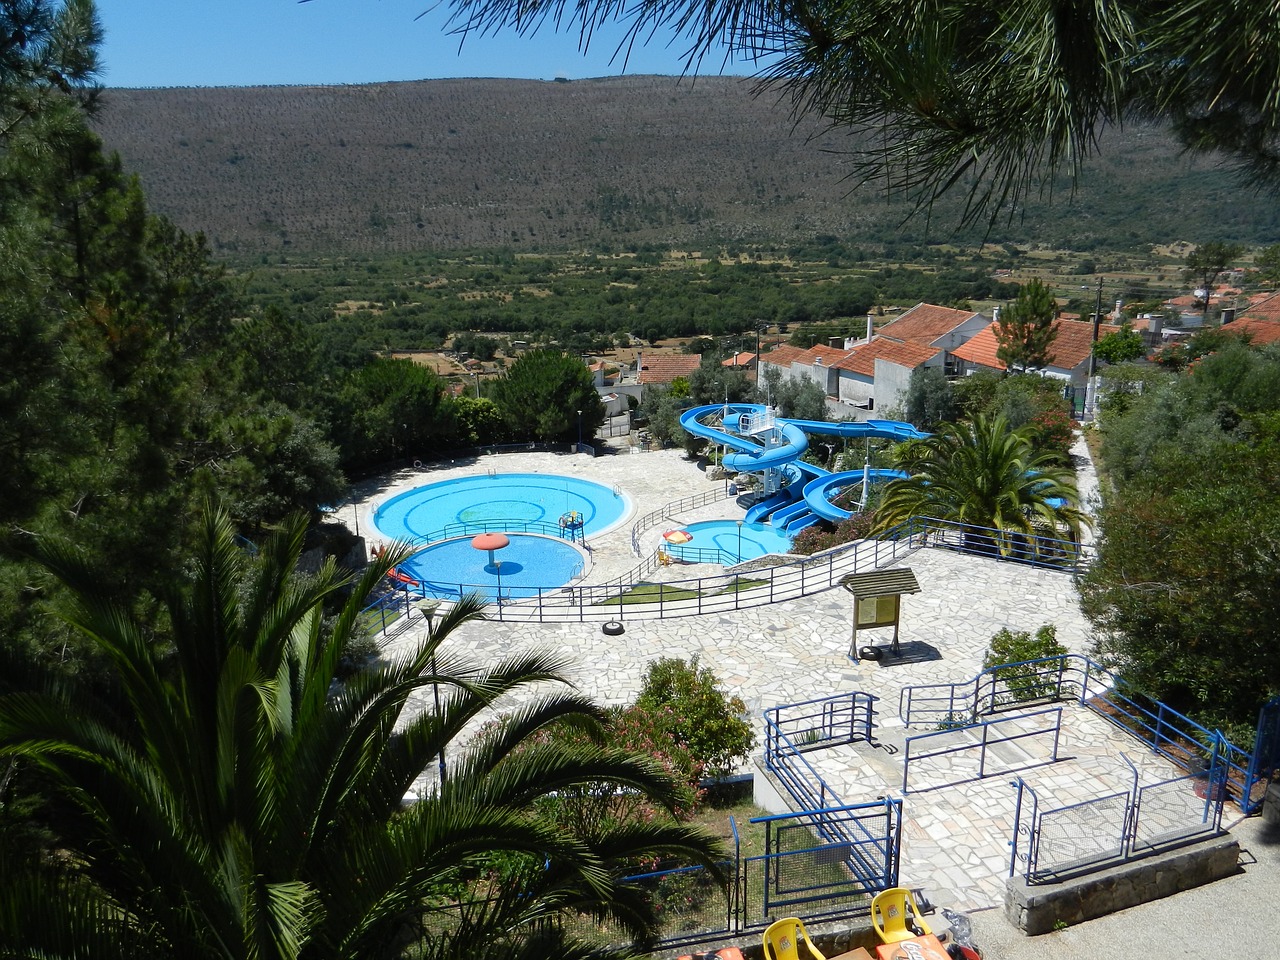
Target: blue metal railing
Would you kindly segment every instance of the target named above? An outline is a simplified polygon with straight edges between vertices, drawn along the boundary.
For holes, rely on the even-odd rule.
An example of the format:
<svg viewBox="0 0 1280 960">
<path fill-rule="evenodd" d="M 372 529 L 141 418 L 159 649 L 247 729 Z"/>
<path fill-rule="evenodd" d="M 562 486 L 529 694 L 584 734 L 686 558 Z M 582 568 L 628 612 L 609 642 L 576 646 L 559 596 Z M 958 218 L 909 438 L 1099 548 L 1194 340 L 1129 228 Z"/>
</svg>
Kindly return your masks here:
<svg viewBox="0 0 1280 960">
<path fill-rule="evenodd" d="M 1072 700 L 1079 702 L 1191 774 L 1203 767 L 1219 738 L 1228 792 L 1246 815 L 1257 811 L 1262 801 L 1256 780 L 1251 779 L 1252 753 L 1229 742 L 1217 731 L 1211 730 L 1163 703 L 1150 698 L 1100 664 L 1079 653 L 995 666 L 962 683 L 909 686 L 900 692 L 899 714 L 909 726 L 954 724 L 963 725 L 975 718 L 1005 709 Z"/>
<path fill-rule="evenodd" d="M 962 753 L 977 753 L 978 761 L 976 775 L 932 784 L 922 789 L 933 789 L 1011 772 L 1008 767 L 993 773 L 987 771 L 988 748 L 1031 738 L 1051 738 L 1052 744 L 1047 758 L 1024 765 L 1057 762 L 1062 722 L 1062 707 L 1056 707 L 923 734 L 907 738 L 904 745 L 902 787 L 904 794 L 910 792 L 909 783 L 912 763 Z M 1007 726 L 1018 726 L 1031 718 L 1053 714 L 1053 723 L 1050 727 L 1006 733 L 1003 728 Z M 976 742 L 968 739 L 954 746 L 943 746 L 930 749 L 929 745 L 941 741 L 953 741 L 959 737 L 967 738 L 973 736 L 980 738 Z"/>
<path fill-rule="evenodd" d="M 1120 754 L 1132 772 L 1131 789 L 1053 808 L 1046 807 L 1040 796 L 1019 777 L 1010 782 L 1017 792 L 1012 836 L 1010 843 L 1009 876 L 1016 876 L 1020 860 L 1027 883 L 1052 882 L 1110 867 L 1220 833 L 1228 769 L 1221 752 L 1226 741 L 1217 734 L 1207 771 L 1199 775 L 1180 775 L 1140 787 L 1138 769 L 1127 756 Z"/>
<path fill-rule="evenodd" d="M 765 711 L 766 741 L 765 764 L 801 808 L 810 811 L 814 830 L 821 839 L 849 845 L 849 869 L 869 884 L 882 875 L 882 867 L 877 858 L 865 859 L 864 845 L 884 843 L 884 838 L 868 834 L 858 818 L 851 821 L 858 825 L 861 835 L 851 835 L 840 822 L 828 820 L 824 812 L 833 808 L 859 809 L 867 805 L 848 806 L 803 755 L 805 751 L 829 746 L 870 740 L 874 725 L 874 704 L 878 698 L 855 690 L 850 693 L 781 706 Z"/>
</svg>

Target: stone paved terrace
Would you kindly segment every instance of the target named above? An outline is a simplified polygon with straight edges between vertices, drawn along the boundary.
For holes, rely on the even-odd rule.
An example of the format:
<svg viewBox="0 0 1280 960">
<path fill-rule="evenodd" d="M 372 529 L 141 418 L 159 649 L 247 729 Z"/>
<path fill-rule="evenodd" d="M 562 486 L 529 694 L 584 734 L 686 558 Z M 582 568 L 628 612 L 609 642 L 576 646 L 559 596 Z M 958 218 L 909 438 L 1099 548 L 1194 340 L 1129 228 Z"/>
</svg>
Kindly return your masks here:
<svg viewBox="0 0 1280 960">
<path fill-rule="evenodd" d="M 1055 623 L 1060 641 L 1074 652 L 1088 652 L 1089 634 L 1069 575 L 924 548 L 899 561 L 914 568 L 923 592 L 903 598 L 902 643 L 929 645 L 938 658 L 889 665 L 849 660 L 851 598 L 837 589 L 780 604 L 703 617 L 626 622 L 626 634 L 611 638 L 597 624 L 475 623 L 451 636 L 444 652 L 483 663 L 531 649 L 555 652 L 568 662 L 567 675 L 582 689 L 604 704 L 623 704 L 635 698 L 646 663 L 658 657 L 698 655 L 714 669 L 723 686 L 743 698 L 761 734 L 763 710 L 774 706 L 859 689 L 880 697 L 881 741 L 900 742 L 904 730 L 894 730 L 899 692 L 906 685 L 952 682 L 970 678 L 978 671 L 990 636 L 1002 627 L 1031 630 L 1045 623 Z M 907 800 L 902 877 L 913 886 L 924 886 L 938 904 L 976 909 L 981 943 L 1001 942 L 988 956 L 1036 957 L 1062 938 L 1060 957 L 1095 956 L 1075 942 L 1075 931 L 1024 941 L 992 911 L 1007 869 L 1013 795 L 1006 776 L 976 784 L 911 793 Z M 677 450 L 596 458 L 538 453 L 500 456 L 402 471 L 385 481 L 362 484 L 359 525 L 364 535 L 373 532 L 372 511 L 380 500 L 421 484 L 488 470 L 563 473 L 618 486 L 633 500 L 632 512 L 620 526 L 593 541 L 589 582 L 602 582 L 626 573 L 638 562 L 630 547 L 630 527 L 637 517 L 677 499 L 718 487 Z M 1082 771 L 1116 770 L 1121 748 L 1144 768 L 1144 781 L 1164 774 L 1089 711 L 1071 709 L 1065 719 L 1061 755 L 1079 758 L 1074 762 L 1021 771 L 1043 795 L 1061 803 L 1084 781 Z M 850 802 L 900 790 L 900 768 L 879 763 L 882 786 L 877 791 L 859 759 L 841 764 L 831 750 L 832 778 L 867 779 L 838 789 Z M 672 519 L 672 525 L 741 514 L 731 499 Z M 1132 911 L 1160 912 L 1166 927 L 1178 922 L 1179 910 L 1150 905 Z M 645 536 L 643 550 L 655 550 L 663 526 Z M 394 642 L 388 652 L 418 639 L 416 627 Z M 1177 944 L 1195 942 L 1193 921 Z M 1081 491 L 1095 489 L 1088 470 L 1082 476 Z M 872 631 L 869 640 L 886 643 L 888 631 Z M 669 576 L 690 576 L 690 568 L 673 568 Z M 1085 926 L 1111 929 L 1108 917 Z M 1175 897 L 1213 898 L 1208 890 Z M 339 515 L 354 527 L 350 504 Z M 430 691 L 419 697 L 419 708 L 428 708 Z M 1242 958 L 1273 955 L 1245 950 Z"/>
</svg>

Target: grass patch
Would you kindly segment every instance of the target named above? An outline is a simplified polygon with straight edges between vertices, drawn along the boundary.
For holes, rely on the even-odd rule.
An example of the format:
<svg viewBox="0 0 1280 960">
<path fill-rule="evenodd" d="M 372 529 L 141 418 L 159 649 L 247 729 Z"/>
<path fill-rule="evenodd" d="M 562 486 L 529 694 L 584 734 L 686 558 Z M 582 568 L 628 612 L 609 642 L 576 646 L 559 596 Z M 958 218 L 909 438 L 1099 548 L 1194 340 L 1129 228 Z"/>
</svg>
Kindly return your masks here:
<svg viewBox="0 0 1280 960">
<path fill-rule="evenodd" d="M 770 581 L 763 579 L 735 578 L 733 582 L 719 590 L 716 594 L 730 594 L 739 593 L 767 585 Z"/>
<path fill-rule="evenodd" d="M 675 588 L 660 584 L 641 583 L 634 586 L 619 596 L 596 602 L 594 606 L 624 605 L 673 601 L 697 598 L 701 595 L 699 591 L 680 588 Z"/>
</svg>

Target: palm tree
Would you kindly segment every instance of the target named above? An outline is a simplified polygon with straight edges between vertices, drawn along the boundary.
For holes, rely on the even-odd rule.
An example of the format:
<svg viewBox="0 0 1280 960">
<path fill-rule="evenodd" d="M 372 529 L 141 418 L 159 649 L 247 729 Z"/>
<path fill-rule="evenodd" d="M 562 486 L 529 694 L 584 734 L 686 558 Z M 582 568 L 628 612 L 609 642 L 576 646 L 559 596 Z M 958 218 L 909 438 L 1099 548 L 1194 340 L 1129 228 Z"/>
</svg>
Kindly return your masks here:
<svg viewBox="0 0 1280 960">
<path fill-rule="evenodd" d="M 1078 493 L 1070 470 L 1062 467 L 1056 454 L 1035 452 L 1026 429 L 1011 431 L 1003 417 L 976 417 L 967 424 L 942 424 L 934 435 L 905 446 L 899 463 L 911 476 L 886 483 L 872 533 L 882 533 L 914 517 L 928 517 L 964 525 L 966 540 L 1007 555 L 1031 547 L 1038 556 L 1043 546 L 1036 536 L 1048 530 L 1055 536 L 1070 535 L 1074 540 L 1087 519 L 1078 508 Z"/>
<path fill-rule="evenodd" d="M 636 858 L 668 855 L 713 866 L 717 842 L 676 822 L 607 824 L 591 835 L 573 832 L 540 813 L 538 800 L 555 791 L 606 780 L 670 805 L 676 789 L 649 761 L 600 747 L 533 735 L 566 723 L 598 734 L 598 708 L 562 686 L 562 662 L 539 654 L 517 657 L 482 670 L 439 649 L 458 626 L 483 617 L 483 603 L 473 596 L 454 605 L 421 642 L 338 685 L 335 679 L 345 643 L 358 631 L 362 601 L 403 552 L 391 551 L 355 580 L 328 564 L 314 577 L 295 575 L 306 523 L 296 517 L 252 559 L 237 549 L 229 519 L 210 510 L 190 579 L 167 597 L 165 643 L 90 580 L 86 563 L 56 544 L 37 547 L 41 561 L 77 594 L 68 620 L 108 659 L 120 697 L 110 704 L 73 685 L 11 695 L 0 701 L 0 766 L 11 757 L 43 783 L 59 808 L 57 852 L 37 866 L 0 863 L 9 888 L 0 908 L 0 951 L 7 956 L 181 957 L 188 958 L 397 957 L 410 946 L 424 956 L 605 956 L 607 952 L 574 938 L 558 920 L 569 913 L 613 922 L 638 942 L 655 929 L 654 911 L 642 892 L 619 881 Z M 550 683 L 553 689 L 483 727 L 486 733 L 459 744 L 510 693 Z M 449 744 L 450 770 L 420 801 L 405 805 L 406 792 Z M 447 688 L 440 710 L 414 711 L 414 698 L 436 683 Z M 481 882 L 500 856 L 522 868 L 508 870 L 506 886 Z M 336 619 L 325 621 L 326 605 L 338 604 Z"/>
</svg>

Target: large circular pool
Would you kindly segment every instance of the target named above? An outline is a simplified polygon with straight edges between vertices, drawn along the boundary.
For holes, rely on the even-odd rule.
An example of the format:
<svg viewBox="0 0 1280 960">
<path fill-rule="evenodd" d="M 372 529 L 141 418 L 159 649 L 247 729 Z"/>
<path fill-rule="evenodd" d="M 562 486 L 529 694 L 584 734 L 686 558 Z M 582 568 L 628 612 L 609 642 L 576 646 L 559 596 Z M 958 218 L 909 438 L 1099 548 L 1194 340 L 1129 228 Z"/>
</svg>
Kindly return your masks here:
<svg viewBox="0 0 1280 960">
<path fill-rule="evenodd" d="M 492 601 L 500 595 L 503 600 L 534 597 L 546 589 L 561 587 L 583 573 L 583 555 L 567 542 L 551 537 L 512 533 L 507 547 L 493 552 L 493 563 L 489 563 L 489 553 L 473 548 L 469 537 L 443 541 L 428 545 L 399 566 L 399 571 L 417 583 L 407 585 L 414 593 L 454 600 L 467 593 L 478 592 Z"/>
<path fill-rule="evenodd" d="M 541 590 L 559 588 L 582 574 L 585 557 L 564 539 L 577 530 L 562 526 L 561 519 L 573 514 L 582 527 L 578 539 L 597 535 L 620 523 L 630 511 L 629 499 L 619 490 L 571 477 L 550 474 L 498 473 L 457 478 L 426 485 L 396 496 L 379 505 L 372 518 L 382 535 L 395 540 L 428 544 L 399 567 L 399 572 L 416 583 L 408 584 L 412 591 L 443 598 L 457 599 L 460 594 L 475 592 L 504 599 L 533 597 Z M 472 547 L 470 537 L 483 532 L 503 532 L 509 536 L 509 546 L 490 554 Z"/>
<path fill-rule="evenodd" d="M 692 541 L 685 545 L 667 545 L 662 548 L 675 557 L 692 562 L 720 562 L 732 564 L 774 553 L 787 553 L 791 548 L 790 538 L 767 523 L 748 523 L 725 519 L 696 522 L 683 528 L 693 535 Z M 721 555 L 719 560 L 712 557 L 713 552 Z"/>
<path fill-rule="evenodd" d="M 576 511 L 583 523 L 583 532 L 587 538 L 603 532 L 620 522 L 629 511 L 629 500 L 621 491 L 575 478 L 550 474 L 500 473 L 462 477 L 426 485 L 388 499 L 375 510 L 373 520 L 379 531 L 389 539 L 420 542 L 492 531 L 511 533 L 529 532 L 558 535 L 560 517 Z"/>
</svg>

